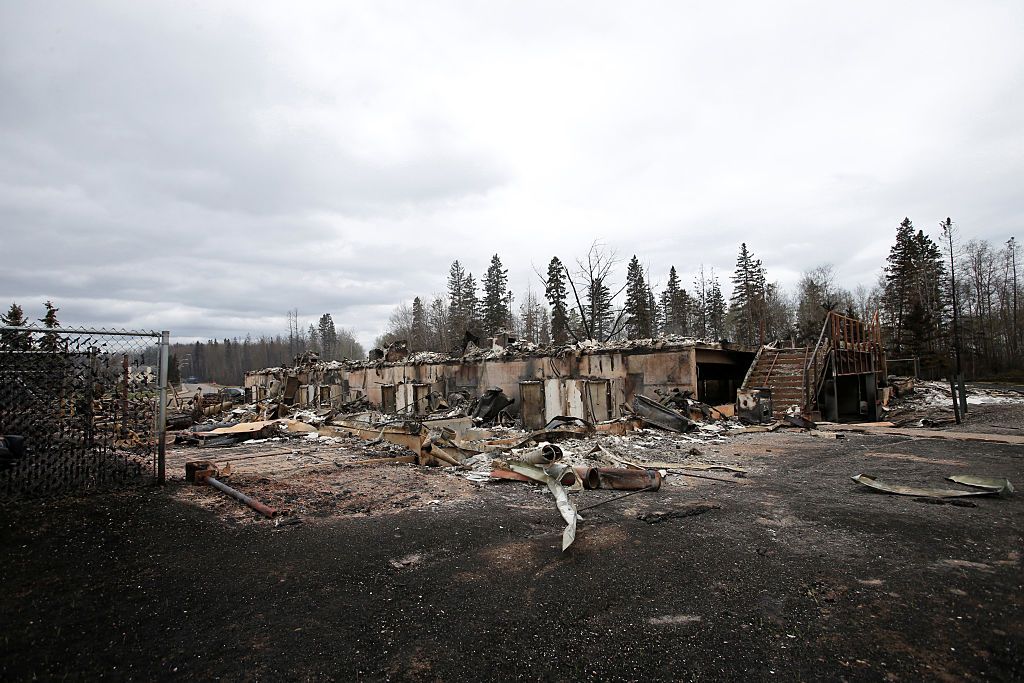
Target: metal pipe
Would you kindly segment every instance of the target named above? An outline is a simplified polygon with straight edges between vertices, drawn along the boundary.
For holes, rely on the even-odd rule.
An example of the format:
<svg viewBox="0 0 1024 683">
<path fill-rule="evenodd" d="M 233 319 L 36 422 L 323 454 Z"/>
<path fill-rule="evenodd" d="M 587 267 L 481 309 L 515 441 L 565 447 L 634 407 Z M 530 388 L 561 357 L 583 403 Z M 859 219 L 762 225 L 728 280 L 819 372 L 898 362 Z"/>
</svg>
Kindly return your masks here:
<svg viewBox="0 0 1024 683">
<path fill-rule="evenodd" d="M 521 456 L 520 461 L 527 463 L 541 465 L 545 465 L 561 459 L 563 454 L 559 446 L 552 444 L 546 444 L 535 449 Z"/>
<path fill-rule="evenodd" d="M 272 518 L 278 514 L 278 511 L 230 487 L 211 476 L 207 476 L 204 480 L 211 485 L 241 502 L 268 518 Z"/>
<path fill-rule="evenodd" d="M 577 466 L 572 468 L 576 476 L 582 483 L 584 489 L 589 490 L 594 490 L 600 488 L 600 482 L 597 468 L 586 466 Z"/>
<path fill-rule="evenodd" d="M 638 470 L 618 468 L 596 468 L 601 489 L 630 490 L 648 489 L 656 492 L 661 487 L 662 475 L 656 470 Z"/>
</svg>

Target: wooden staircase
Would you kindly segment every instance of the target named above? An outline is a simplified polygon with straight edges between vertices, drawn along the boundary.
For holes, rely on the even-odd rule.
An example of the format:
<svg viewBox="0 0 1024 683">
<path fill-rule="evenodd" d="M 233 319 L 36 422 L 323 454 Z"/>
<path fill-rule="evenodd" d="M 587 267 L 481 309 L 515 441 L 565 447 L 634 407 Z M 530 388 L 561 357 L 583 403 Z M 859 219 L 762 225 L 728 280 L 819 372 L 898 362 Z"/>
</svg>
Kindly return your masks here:
<svg viewBox="0 0 1024 683">
<path fill-rule="evenodd" d="M 771 388 L 773 414 L 777 418 L 784 416 L 789 408 L 795 405 L 802 411 L 805 403 L 805 367 L 811 350 L 805 347 L 785 348 L 774 348 L 766 346 L 762 348 L 744 382 L 742 388 L 747 389 L 766 387 Z"/>
</svg>

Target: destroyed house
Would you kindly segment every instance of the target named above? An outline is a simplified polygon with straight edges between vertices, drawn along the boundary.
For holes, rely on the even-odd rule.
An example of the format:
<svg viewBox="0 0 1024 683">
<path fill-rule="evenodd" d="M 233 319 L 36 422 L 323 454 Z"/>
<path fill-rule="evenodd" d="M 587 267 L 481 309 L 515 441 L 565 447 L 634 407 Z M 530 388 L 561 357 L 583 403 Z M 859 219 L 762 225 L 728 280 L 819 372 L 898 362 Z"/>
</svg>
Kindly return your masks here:
<svg viewBox="0 0 1024 683">
<path fill-rule="evenodd" d="M 631 405 L 635 396 L 645 394 L 652 397 L 676 390 L 689 393 L 708 404 L 732 403 L 755 355 L 754 349 L 723 343 L 672 338 L 601 344 L 585 342 L 569 347 L 543 348 L 530 344 L 493 347 L 486 351 L 479 349 L 456 358 L 429 352 L 414 354 L 399 362 L 314 363 L 293 368 L 274 368 L 246 373 L 245 385 L 251 399 L 279 398 L 285 404 L 335 406 L 363 397 L 386 413 L 427 414 L 433 399 L 461 394 L 474 399 L 490 388 L 500 388 L 505 395 L 516 400 L 510 411 L 521 416 L 526 428 L 539 428 L 556 415 L 575 416 L 594 422 L 622 417 L 622 405 Z"/>
<path fill-rule="evenodd" d="M 737 396 L 737 415 L 751 421 L 765 421 L 794 412 L 809 416 L 814 420 L 843 421 L 877 421 L 881 412 L 887 380 L 886 360 L 878 314 L 868 323 L 830 311 L 825 318 L 816 346 L 798 347 L 766 346 L 759 350 Z"/>
</svg>

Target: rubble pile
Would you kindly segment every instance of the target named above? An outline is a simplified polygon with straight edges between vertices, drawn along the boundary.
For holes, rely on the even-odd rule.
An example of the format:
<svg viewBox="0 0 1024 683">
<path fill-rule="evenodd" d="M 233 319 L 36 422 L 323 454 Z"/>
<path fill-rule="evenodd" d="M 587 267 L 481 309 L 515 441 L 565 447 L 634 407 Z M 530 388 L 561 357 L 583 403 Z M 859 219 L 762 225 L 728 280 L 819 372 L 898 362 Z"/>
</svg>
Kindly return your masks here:
<svg viewBox="0 0 1024 683">
<path fill-rule="evenodd" d="M 909 377 L 890 377 L 889 382 L 894 390 L 894 395 L 890 400 L 886 408 L 890 415 L 894 416 L 907 412 L 930 411 L 952 411 L 952 393 L 949 383 L 945 381 L 916 380 Z M 966 399 L 967 405 L 993 405 L 1024 404 L 1024 393 L 1007 388 L 1003 389 L 969 384 L 965 386 L 967 395 Z"/>
<path fill-rule="evenodd" d="M 409 352 L 405 341 L 397 341 L 385 349 L 372 349 L 367 360 L 345 360 L 345 366 L 349 368 L 372 367 L 388 363 L 401 363 L 411 365 L 432 364 L 455 360 L 466 362 L 521 359 L 532 357 L 561 357 L 568 354 L 622 351 L 655 350 L 687 347 L 697 344 L 716 345 L 721 342 L 691 337 L 672 335 L 656 338 L 599 342 L 590 339 L 562 344 L 539 345 L 525 340 L 519 340 L 503 334 L 493 338 L 482 340 L 474 338 L 467 340 L 463 348 L 447 353 L 432 351 Z"/>
<path fill-rule="evenodd" d="M 555 417 L 539 430 L 525 430 L 501 389 L 494 386 L 472 400 L 449 402 L 436 396 L 430 403 L 432 411 L 420 416 L 384 413 L 361 401 L 318 410 L 287 405 L 272 399 L 240 406 L 176 433 L 175 443 L 205 450 L 238 445 L 300 440 L 337 450 L 337 457 L 326 456 L 323 449 L 305 458 L 294 450 L 284 456 L 292 466 L 332 463 L 339 468 L 402 462 L 443 469 L 476 484 L 510 481 L 531 482 L 549 490 L 566 525 L 563 535 L 563 550 L 573 542 L 578 517 L 571 493 L 584 490 L 611 489 L 635 492 L 655 492 L 669 476 L 684 476 L 683 470 L 724 470 L 728 476 L 743 476 L 743 469 L 705 457 L 699 445 L 724 443 L 728 434 L 745 429 L 739 421 L 691 398 L 687 392 L 672 392 L 659 397 L 637 396 L 629 413 L 622 418 L 593 424 L 577 417 Z M 216 474 L 215 456 L 202 456 L 207 459 L 194 461 Z"/>
</svg>

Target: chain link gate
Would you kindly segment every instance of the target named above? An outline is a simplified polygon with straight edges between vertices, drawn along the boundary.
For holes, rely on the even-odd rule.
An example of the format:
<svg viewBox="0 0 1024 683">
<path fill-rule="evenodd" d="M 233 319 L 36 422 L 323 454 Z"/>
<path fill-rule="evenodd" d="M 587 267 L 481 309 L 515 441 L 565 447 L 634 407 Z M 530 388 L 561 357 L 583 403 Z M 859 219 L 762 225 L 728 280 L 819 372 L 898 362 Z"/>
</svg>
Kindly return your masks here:
<svg viewBox="0 0 1024 683">
<path fill-rule="evenodd" d="M 0 471 L 0 501 L 163 482 L 169 339 L 169 332 L 0 326 L 0 435 L 22 435 L 25 439 L 26 455 Z"/>
</svg>

